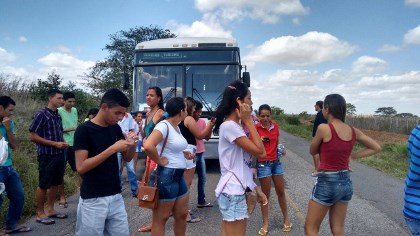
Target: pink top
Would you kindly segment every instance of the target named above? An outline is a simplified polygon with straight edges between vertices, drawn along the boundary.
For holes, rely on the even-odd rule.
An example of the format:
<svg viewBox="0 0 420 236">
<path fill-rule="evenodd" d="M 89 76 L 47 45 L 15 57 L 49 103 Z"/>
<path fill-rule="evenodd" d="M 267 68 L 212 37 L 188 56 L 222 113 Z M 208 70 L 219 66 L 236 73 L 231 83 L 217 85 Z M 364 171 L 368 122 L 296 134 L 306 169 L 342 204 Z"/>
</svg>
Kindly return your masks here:
<svg viewBox="0 0 420 236">
<path fill-rule="evenodd" d="M 344 170 L 348 169 L 349 160 L 355 141 L 355 131 L 353 127 L 351 127 L 352 131 L 352 139 L 348 141 L 343 140 L 338 136 L 334 127 L 332 124 L 328 124 L 330 128 L 332 136 L 330 141 L 321 143 L 320 148 L 320 161 L 319 170 Z"/>
<path fill-rule="evenodd" d="M 197 139 L 196 137 L 196 153 L 201 153 L 205 152 L 205 148 L 203 139 Z M 200 118 L 196 123 L 199 130 L 201 132 L 205 129 L 206 125 L 206 123 L 204 119 Z"/>
</svg>

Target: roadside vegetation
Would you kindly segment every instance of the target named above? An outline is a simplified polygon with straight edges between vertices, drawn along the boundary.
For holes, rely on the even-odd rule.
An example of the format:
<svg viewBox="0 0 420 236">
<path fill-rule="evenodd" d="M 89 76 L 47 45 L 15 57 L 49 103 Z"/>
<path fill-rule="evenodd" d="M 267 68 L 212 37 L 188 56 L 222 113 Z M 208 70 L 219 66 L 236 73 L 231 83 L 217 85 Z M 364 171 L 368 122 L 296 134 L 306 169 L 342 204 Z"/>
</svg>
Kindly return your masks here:
<svg viewBox="0 0 420 236">
<path fill-rule="evenodd" d="M 408 170 L 409 165 L 407 154 L 407 136 L 402 135 L 398 135 L 384 131 L 373 131 L 365 134 L 370 136 L 382 145 L 382 152 L 379 153 L 373 156 L 356 160 L 364 164 L 400 179 L 404 179 Z M 285 131 L 292 134 L 303 138 L 309 141 L 312 139 L 312 124 L 310 123 L 311 117 L 304 113 L 297 115 L 287 115 L 283 114 L 277 115 L 273 115 L 272 119 L 278 123 L 280 128 Z M 354 149 L 359 149 L 360 145 L 356 145 Z M 416 124 L 412 124 L 414 125 L 410 130 L 415 127 Z M 393 119 L 390 116 L 389 119 Z M 396 135 L 399 138 L 395 138 Z"/>
</svg>

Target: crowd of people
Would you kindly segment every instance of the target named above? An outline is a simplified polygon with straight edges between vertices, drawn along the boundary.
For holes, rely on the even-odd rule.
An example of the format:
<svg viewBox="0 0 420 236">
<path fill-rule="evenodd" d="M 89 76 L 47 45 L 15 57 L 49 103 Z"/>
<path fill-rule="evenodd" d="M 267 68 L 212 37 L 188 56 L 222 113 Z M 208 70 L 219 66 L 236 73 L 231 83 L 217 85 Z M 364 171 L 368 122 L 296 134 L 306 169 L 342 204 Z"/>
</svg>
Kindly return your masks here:
<svg viewBox="0 0 420 236">
<path fill-rule="evenodd" d="M 48 92 L 48 105 L 36 113 L 29 128 L 30 138 L 36 144 L 39 169 L 39 184 L 36 191 L 36 222 L 47 225 L 68 217 L 54 208 L 54 201 L 58 190 L 60 195 L 59 208 L 68 208 L 63 185 L 64 172 L 67 164 L 80 175 L 80 196 L 77 208 L 76 235 L 129 235 L 128 219 L 122 195 L 122 181 L 121 173 L 125 163 L 130 189 L 133 197 L 137 196 L 139 180 L 136 173 L 137 159 L 143 148 L 147 155 L 146 162 L 149 167 L 142 177 L 149 180 L 151 186 L 156 184 L 159 189 L 159 202 L 157 208 L 152 210 L 152 220 L 139 228 L 138 232 L 149 232 L 153 235 L 164 235 L 166 222 L 172 216 L 174 220 L 174 235 L 185 235 L 187 223 L 196 223 L 202 221 L 188 209 L 190 187 L 196 171 L 198 176 L 197 208 L 214 207 L 206 198 L 205 190 L 206 176 L 204 140 L 208 140 L 214 131 L 219 134 L 218 150 L 221 175 L 215 191 L 218 207 L 222 217 L 220 233 L 224 236 L 245 235 L 247 220 L 250 216 L 247 205 L 246 192 L 254 192 L 260 205 L 262 220 L 261 228 L 254 233 L 264 236 L 269 233 L 269 212 L 274 208 L 268 205 L 272 182 L 283 218 L 279 226 L 283 232 L 291 232 L 294 226 L 289 217 L 285 191 L 284 168 L 282 158 L 287 154 L 280 141 L 280 130 L 278 124 L 271 120 L 272 111 L 270 105 L 264 104 L 258 108 L 258 120 L 253 117 L 251 92 L 243 82 L 235 81 L 224 89 L 222 98 L 212 118 L 206 122 L 201 116 L 203 104 L 189 97 L 184 98 L 176 97 L 169 99 L 164 107 L 162 91 L 159 87 L 148 87 L 146 98 L 148 109 L 143 125 L 143 114 L 137 111 L 133 117 L 128 112 L 130 104 L 125 94 L 117 89 L 110 89 L 102 97 L 99 108 L 92 108 L 83 123 L 79 123 L 74 94 L 53 89 Z M 350 159 L 369 156 L 381 151 L 380 145 L 359 130 L 345 123 L 346 101 L 341 95 L 331 94 L 315 104 L 317 113 L 309 152 L 314 157 L 314 170 L 312 174 L 316 179 L 308 205 L 304 229 L 306 235 L 318 235 L 322 220 L 328 212 L 331 234 L 344 236 L 345 220 L 348 204 L 354 194 L 351 179 Z M 18 173 L 14 170 L 10 151 L 7 161 L 0 168 L 0 182 L 4 183 L 6 192 L 10 201 L 6 221 L 5 234 L 29 232 L 31 228 L 17 225 L 22 212 L 24 199 L 22 185 Z M 406 183 L 406 204 L 404 210 L 406 221 L 413 233 L 419 231 L 419 196 L 416 191 L 420 176 L 417 171 L 420 146 L 420 126 L 414 129 L 409 141 L 410 169 Z M 9 149 L 16 149 L 15 127 L 10 118 L 16 104 L 9 96 L 1 96 L 0 101 L 0 137 L 8 141 Z M 356 141 L 365 147 L 356 151 L 352 150 Z"/>
</svg>

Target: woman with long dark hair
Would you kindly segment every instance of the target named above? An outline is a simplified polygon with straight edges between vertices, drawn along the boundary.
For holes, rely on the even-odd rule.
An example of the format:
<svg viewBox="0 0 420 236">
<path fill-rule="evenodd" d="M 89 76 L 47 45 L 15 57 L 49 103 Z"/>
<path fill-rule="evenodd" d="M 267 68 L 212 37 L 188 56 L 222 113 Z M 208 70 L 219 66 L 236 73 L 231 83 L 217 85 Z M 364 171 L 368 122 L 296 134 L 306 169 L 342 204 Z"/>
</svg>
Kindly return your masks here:
<svg viewBox="0 0 420 236">
<path fill-rule="evenodd" d="M 349 163 L 350 158 L 359 158 L 373 155 L 381 150 L 380 145 L 371 138 L 364 134 L 359 130 L 350 126 L 345 123 L 346 109 L 346 101 L 340 94 L 331 94 L 325 97 L 322 112 L 328 123 L 319 125 L 315 135 L 310 144 L 310 153 L 314 156 L 320 153 L 320 160 L 316 182 L 312 192 L 311 200 L 309 200 L 308 209 L 305 224 L 305 235 L 318 235 L 320 225 L 328 211 L 329 213 L 329 220 L 331 231 L 333 235 L 344 235 L 344 225 L 348 204 L 352 197 L 353 193 L 353 186 L 350 178 Z M 352 151 L 356 141 L 366 147 L 356 152 Z"/>
<path fill-rule="evenodd" d="M 216 111 L 216 121 L 215 128 L 219 133 L 219 144 L 218 148 L 221 173 L 221 177 L 215 191 L 220 211 L 223 218 L 221 226 L 221 236 L 245 235 L 246 225 L 246 219 L 249 217 L 247 207 L 245 192 L 250 190 L 256 192 L 259 202 L 267 205 L 267 198 L 261 190 L 254 182 L 251 167 L 251 155 L 260 158 L 266 158 L 266 152 L 262 140 L 258 134 L 251 117 L 251 93 L 246 85 L 239 81 L 235 81 L 225 88 L 222 100 Z M 251 138 L 247 137 L 241 124 L 242 122 L 249 130 Z"/>
<path fill-rule="evenodd" d="M 176 97 L 169 100 L 166 105 L 166 111 L 168 115 L 167 119 L 162 121 L 157 124 L 144 145 L 144 148 L 147 154 L 157 165 L 156 171 L 152 172 L 150 178 L 150 185 L 153 186 L 157 175 L 157 185 L 159 189 L 159 203 L 157 208 L 153 210 L 152 235 L 164 235 L 166 223 L 172 212 L 174 219 L 174 235 L 185 235 L 186 227 L 186 219 L 188 212 L 188 189 L 183 175 L 186 167 L 186 159 L 191 159 L 195 156 L 190 152 L 186 152 L 188 144 L 186 140 L 182 135 L 178 126 L 180 122 L 184 120 L 187 115 L 185 103 L 182 98 Z M 168 137 L 164 149 L 163 147 L 166 137 Z M 163 152 L 160 157 L 159 152 Z"/>
</svg>

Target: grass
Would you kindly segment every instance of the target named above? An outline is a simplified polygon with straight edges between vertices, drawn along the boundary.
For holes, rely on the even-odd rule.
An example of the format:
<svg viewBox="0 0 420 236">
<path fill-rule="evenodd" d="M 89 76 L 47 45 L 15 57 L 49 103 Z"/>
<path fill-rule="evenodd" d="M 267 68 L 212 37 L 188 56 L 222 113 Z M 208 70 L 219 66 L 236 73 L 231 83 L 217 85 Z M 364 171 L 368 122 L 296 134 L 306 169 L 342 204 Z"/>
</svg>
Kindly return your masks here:
<svg viewBox="0 0 420 236">
<path fill-rule="evenodd" d="M 388 144 L 383 144 L 381 152 L 375 155 L 368 157 L 355 160 L 357 161 L 395 177 L 400 179 L 404 179 L 408 170 L 409 166 L 409 160 L 408 160 L 406 143 L 392 143 Z M 280 128 L 292 134 L 305 139 L 309 141 L 312 139 L 312 125 L 306 125 L 302 124 L 296 125 L 289 124 L 287 121 L 291 119 L 284 119 L 285 114 L 281 116 L 273 116 L 272 119 L 278 123 Z M 355 151 L 361 148 L 361 145 L 357 144 L 354 148 Z"/>
</svg>

